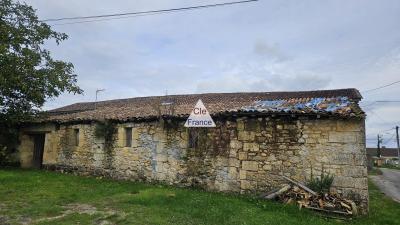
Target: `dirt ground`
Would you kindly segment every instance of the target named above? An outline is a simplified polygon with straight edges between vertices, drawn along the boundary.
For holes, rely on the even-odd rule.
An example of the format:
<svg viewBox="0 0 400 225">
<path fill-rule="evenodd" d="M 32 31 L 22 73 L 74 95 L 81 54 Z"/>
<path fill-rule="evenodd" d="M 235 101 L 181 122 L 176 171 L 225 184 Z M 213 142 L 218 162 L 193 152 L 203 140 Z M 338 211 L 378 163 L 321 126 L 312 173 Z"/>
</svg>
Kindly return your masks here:
<svg viewBox="0 0 400 225">
<path fill-rule="evenodd" d="M 382 170 L 382 175 L 371 176 L 372 179 L 374 183 L 378 186 L 381 191 L 394 200 L 398 202 L 400 202 L 400 170 L 389 169 L 385 168 L 380 168 L 381 172 Z"/>
</svg>

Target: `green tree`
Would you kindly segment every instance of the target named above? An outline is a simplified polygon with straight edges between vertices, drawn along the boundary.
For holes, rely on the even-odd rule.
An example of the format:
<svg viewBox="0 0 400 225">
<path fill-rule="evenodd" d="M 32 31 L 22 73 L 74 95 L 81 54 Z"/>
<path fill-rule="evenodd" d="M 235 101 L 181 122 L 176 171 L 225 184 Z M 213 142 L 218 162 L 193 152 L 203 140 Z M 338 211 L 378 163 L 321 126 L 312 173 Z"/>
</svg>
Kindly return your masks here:
<svg viewBox="0 0 400 225">
<path fill-rule="evenodd" d="M 10 130 L 16 126 L 21 120 L 27 120 L 39 112 L 41 108 L 47 99 L 59 96 L 63 92 L 78 94 L 83 92 L 77 85 L 77 77 L 74 73 L 73 66 L 71 63 L 53 59 L 49 51 L 44 48 L 45 41 L 53 40 L 58 44 L 67 39 L 68 35 L 52 30 L 50 26 L 39 20 L 34 9 L 25 3 L 15 2 L 11 0 L 1 0 L 0 3 L 0 137 L 0 152 L 8 143 L 1 143 L 5 136 L 15 132 Z"/>
</svg>

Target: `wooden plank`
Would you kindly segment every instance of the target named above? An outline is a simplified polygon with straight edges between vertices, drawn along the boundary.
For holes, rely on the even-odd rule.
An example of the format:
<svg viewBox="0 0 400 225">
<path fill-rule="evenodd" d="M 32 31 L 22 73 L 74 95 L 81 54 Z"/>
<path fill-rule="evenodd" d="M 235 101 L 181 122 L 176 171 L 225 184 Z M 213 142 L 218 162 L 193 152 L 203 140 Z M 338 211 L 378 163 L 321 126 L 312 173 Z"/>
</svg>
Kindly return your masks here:
<svg viewBox="0 0 400 225">
<path fill-rule="evenodd" d="M 333 210 L 327 210 L 319 208 L 309 206 L 305 206 L 305 208 L 313 210 L 318 211 L 329 213 L 333 213 L 343 215 L 350 216 L 353 214 L 345 212 L 341 211 Z"/>
<path fill-rule="evenodd" d="M 282 194 L 288 191 L 291 187 L 291 185 L 286 185 L 277 191 L 268 195 L 265 197 L 263 198 L 268 199 L 273 199 L 280 195 L 281 194 Z"/>
<path fill-rule="evenodd" d="M 304 185 L 287 177 L 286 176 L 282 176 L 284 179 L 298 186 L 311 194 L 315 196 L 317 196 L 317 193 L 312 190 Z"/>
<path fill-rule="evenodd" d="M 260 194 L 259 197 L 261 198 L 265 198 L 267 196 L 280 190 L 280 188 L 274 188 L 276 189 L 272 189 L 272 190 L 265 193 Z"/>
</svg>

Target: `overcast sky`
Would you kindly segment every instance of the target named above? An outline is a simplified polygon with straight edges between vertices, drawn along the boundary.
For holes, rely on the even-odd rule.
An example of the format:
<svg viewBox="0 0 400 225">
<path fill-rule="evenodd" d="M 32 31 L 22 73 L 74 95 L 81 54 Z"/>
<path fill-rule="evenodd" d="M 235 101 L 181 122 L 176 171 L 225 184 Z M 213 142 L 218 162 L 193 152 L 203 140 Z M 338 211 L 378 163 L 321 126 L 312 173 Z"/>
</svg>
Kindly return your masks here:
<svg viewBox="0 0 400 225">
<path fill-rule="evenodd" d="M 79 79 L 79 84 L 85 91 L 84 95 L 65 95 L 49 101 L 44 108 L 48 109 L 82 101 L 94 101 L 96 89 L 103 88 L 107 90 L 99 94 L 99 100 L 155 95 L 171 94 L 217 92 L 260 91 L 287 91 L 354 87 L 362 91 L 400 80 L 400 0 L 322 1 L 279 1 L 261 0 L 257 2 L 199 10 L 87 23 L 60 25 L 52 26 L 58 31 L 68 33 L 69 39 L 58 46 L 51 42 L 47 44 L 55 58 L 72 62 Z M 103 1 L 97 0 L 31 0 L 25 1 L 36 9 L 40 19 L 81 16 L 162 9 L 226 2 L 234 0 L 124 0 Z M 361 104 L 367 113 L 367 142 L 369 146 L 376 146 L 376 133 L 382 132 L 385 145 L 394 146 L 393 130 L 381 132 L 400 124 L 400 103 L 373 103 L 377 100 L 400 100 L 400 84 L 363 94 L 364 98 Z"/>
</svg>

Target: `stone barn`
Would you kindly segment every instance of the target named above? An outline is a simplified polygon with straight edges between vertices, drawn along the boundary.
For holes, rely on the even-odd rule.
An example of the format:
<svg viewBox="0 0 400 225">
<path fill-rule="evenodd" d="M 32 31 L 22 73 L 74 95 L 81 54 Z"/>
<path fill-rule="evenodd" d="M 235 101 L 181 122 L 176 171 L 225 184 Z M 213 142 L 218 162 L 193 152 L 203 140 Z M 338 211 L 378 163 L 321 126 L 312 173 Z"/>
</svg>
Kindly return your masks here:
<svg viewBox="0 0 400 225">
<path fill-rule="evenodd" d="M 95 102 L 77 103 L 49 111 L 34 121 L 23 125 L 20 129 L 20 143 L 19 150 L 21 166 L 25 168 L 41 168 L 122 179 L 158 182 L 182 186 L 197 186 L 207 190 L 242 193 L 254 193 L 265 192 L 275 188 L 285 182 L 280 175 L 284 175 L 305 183 L 312 176 L 320 175 L 322 171 L 334 175 L 333 189 L 345 196 L 353 199 L 365 214 L 368 209 L 367 167 L 365 145 L 365 115 L 358 104 L 362 97 L 357 89 L 332 90 L 289 92 L 226 93 L 220 93 L 142 97 Z M 193 107 L 199 99 L 203 101 L 216 124 L 214 128 L 187 128 L 183 126 Z"/>
</svg>

